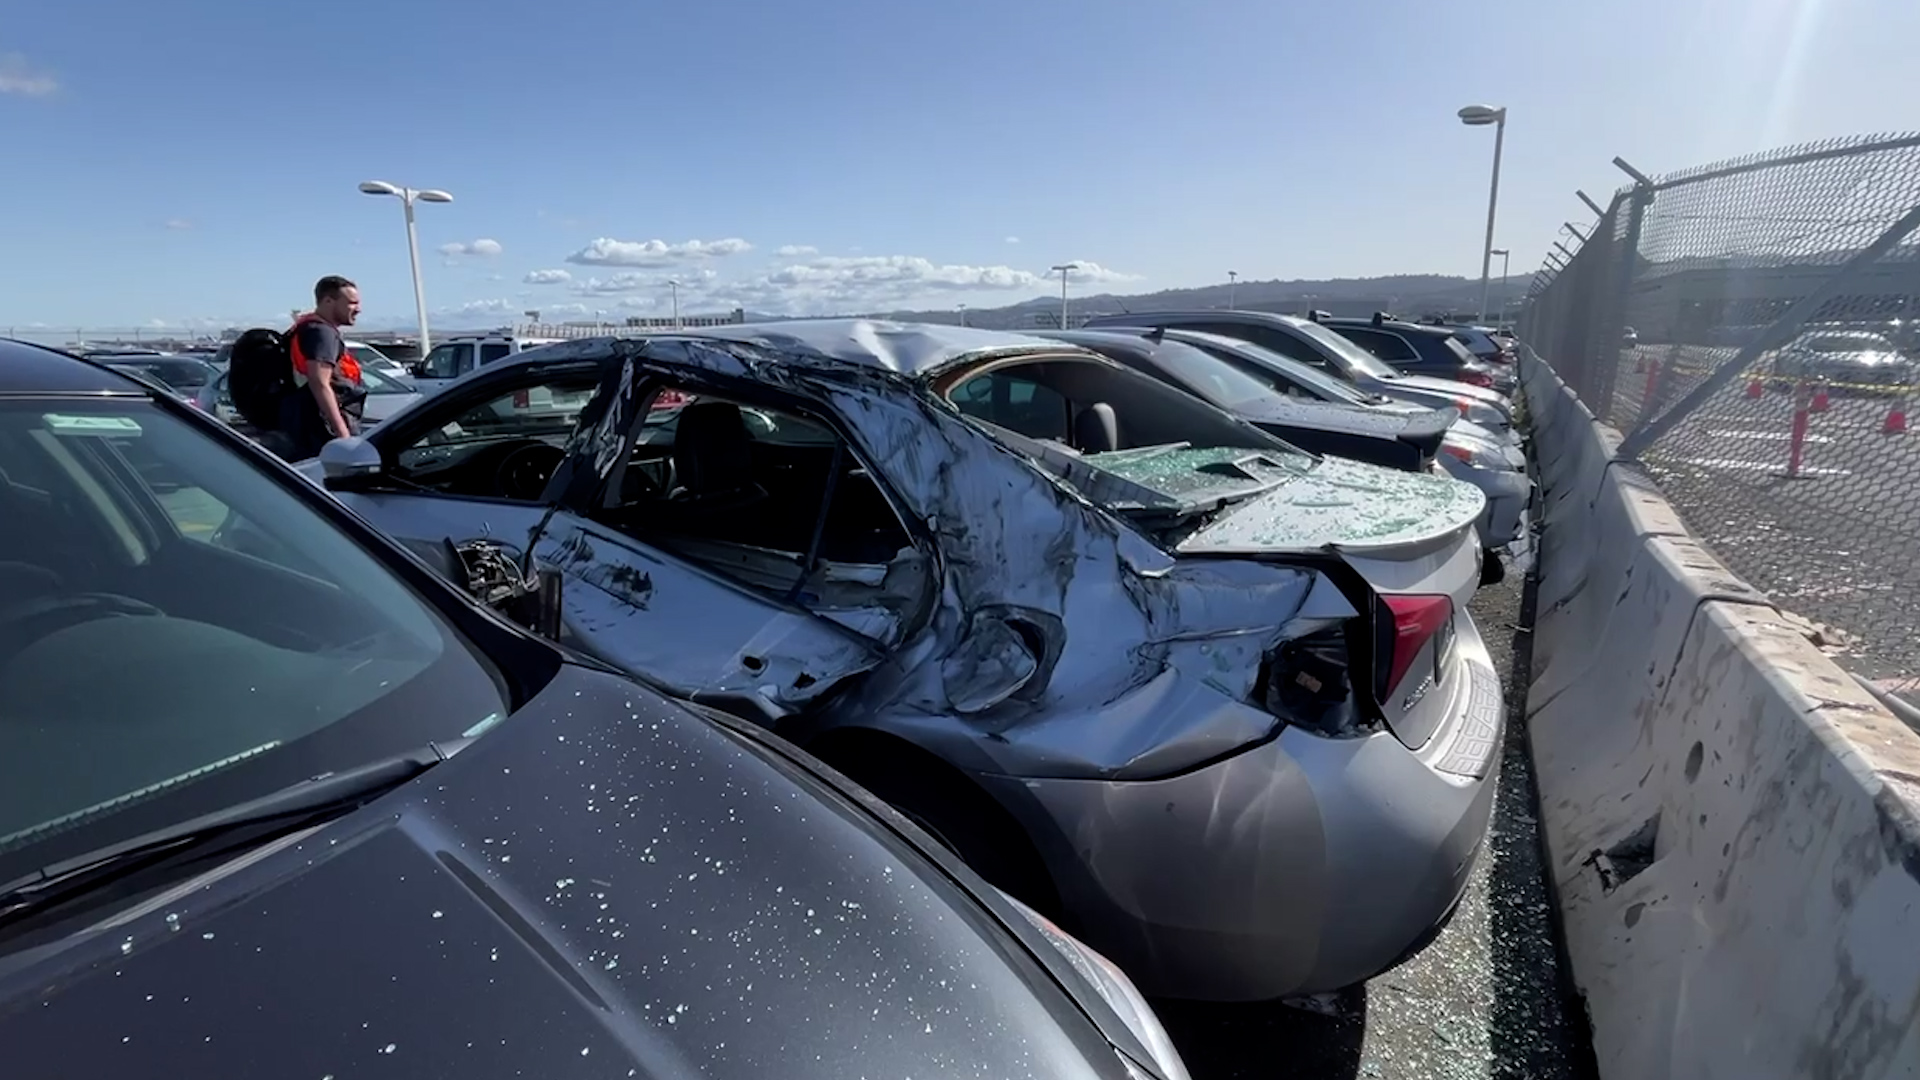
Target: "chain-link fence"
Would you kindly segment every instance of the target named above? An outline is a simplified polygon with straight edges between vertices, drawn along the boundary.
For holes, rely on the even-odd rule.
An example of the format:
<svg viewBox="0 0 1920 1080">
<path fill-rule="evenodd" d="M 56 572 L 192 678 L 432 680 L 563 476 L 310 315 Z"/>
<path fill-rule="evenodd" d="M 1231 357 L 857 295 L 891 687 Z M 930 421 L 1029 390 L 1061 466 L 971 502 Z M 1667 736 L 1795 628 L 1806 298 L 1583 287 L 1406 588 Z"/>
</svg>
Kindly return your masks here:
<svg viewBox="0 0 1920 1080">
<path fill-rule="evenodd" d="M 1660 482 L 1686 521 L 1742 577 L 1816 626 L 1830 651 L 1856 673 L 1909 700 L 1920 700 L 1920 431 L 1905 433 L 1920 376 L 1920 135 L 1853 138 L 1793 148 L 1659 177 L 1645 177 L 1615 159 L 1636 181 L 1619 191 L 1571 260 L 1556 252 L 1534 280 L 1518 331 L 1602 418 L 1629 434 L 1622 455 L 1636 457 Z"/>
</svg>

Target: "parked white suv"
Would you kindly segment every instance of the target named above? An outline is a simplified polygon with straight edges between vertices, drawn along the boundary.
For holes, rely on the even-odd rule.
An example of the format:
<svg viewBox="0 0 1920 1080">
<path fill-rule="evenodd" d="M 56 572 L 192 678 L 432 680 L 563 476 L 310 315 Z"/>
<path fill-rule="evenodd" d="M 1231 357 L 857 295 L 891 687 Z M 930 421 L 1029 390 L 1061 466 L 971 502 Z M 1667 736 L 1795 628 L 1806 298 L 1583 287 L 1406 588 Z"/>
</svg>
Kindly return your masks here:
<svg viewBox="0 0 1920 1080">
<path fill-rule="evenodd" d="M 520 337 L 507 333 L 482 333 L 450 336 L 434 346 L 421 360 L 412 365 L 412 383 L 424 394 L 431 394 L 481 366 L 488 365 L 515 353 L 562 340 L 558 338 L 542 338 Z"/>
</svg>

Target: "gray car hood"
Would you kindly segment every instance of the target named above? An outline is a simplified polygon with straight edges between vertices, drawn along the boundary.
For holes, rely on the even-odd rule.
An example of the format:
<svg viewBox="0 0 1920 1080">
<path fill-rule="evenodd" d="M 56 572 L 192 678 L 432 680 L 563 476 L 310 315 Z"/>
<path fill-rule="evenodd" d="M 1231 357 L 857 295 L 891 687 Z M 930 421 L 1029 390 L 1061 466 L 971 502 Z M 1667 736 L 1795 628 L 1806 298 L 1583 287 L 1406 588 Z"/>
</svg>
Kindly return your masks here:
<svg viewBox="0 0 1920 1080">
<path fill-rule="evenodd" d="M 622 680 L 569 666 L 535 701 L 426 776 L 315 832 L 247 857 L 46 948 L 45 956 L 0 952 L 0 1034 L 11 1077 L 222 1078 L 517 1077 L 792 1078 L 994 1075 L 1090 1080 L 1122 1069 L 1088 1023 L 1068 1024 L 1031 960 L 950 882 L 846 800 L 828 797 L 793 765 Z"/>
</svg>

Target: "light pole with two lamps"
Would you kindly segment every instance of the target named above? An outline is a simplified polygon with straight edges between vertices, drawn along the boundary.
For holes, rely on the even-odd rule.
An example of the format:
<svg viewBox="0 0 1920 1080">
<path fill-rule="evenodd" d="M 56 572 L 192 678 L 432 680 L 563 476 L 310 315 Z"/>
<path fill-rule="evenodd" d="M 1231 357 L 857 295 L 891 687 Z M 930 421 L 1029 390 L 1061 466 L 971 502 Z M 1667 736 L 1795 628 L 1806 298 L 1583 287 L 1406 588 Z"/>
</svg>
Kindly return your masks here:
<svg viewBox="0 0 1920 1080">
<path fill-rule="evenodd" d="M 1482 298 L 1479 313 L 1479 320 L 1485 322 L 1489 302 L 1490 272 L 1501 159 L 1507 110 L 1504 106 L 1471 105 L 1460 109 L 1457 114 L 1460 120 L 1468 126 L 1495 125 L 1496 133 L 1485 242 L 1483 246 Z"/>
<path fill-rule="evenodd" d="M 399 197 L 403 205 L 414 289 L 420 352 L 423 359 L 430 350 L 428 323 L 420 268 L 414 210 L 414 202 L 449 203 L 454 200 L 449 193 L 436 189 L 417 190 L 403 187 L 384 181 L 366 181 L 359 184 L 359 190 L 364 194 Z"/>
</svg>

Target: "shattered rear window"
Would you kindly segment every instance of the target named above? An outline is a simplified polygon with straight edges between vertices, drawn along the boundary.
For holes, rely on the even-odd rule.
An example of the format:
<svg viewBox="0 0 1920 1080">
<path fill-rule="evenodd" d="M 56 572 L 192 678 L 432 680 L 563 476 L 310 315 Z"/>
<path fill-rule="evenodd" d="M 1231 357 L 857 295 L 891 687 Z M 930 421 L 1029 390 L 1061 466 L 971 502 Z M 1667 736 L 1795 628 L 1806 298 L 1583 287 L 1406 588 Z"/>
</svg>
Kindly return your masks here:
<svg viewBox="0 0 1920 1080">
<path fill-rule="evenodd" d="M 1309 456 L 1239 447 L 1207 448 L 1177 447 L 1152 447 L 1087 455 L 1084 460 L 1101 471 L 1146 488 L 1178 502 L 1217 499 L 1266 490 L 1306 474 L 1315 464 Z"/>
</svg>

